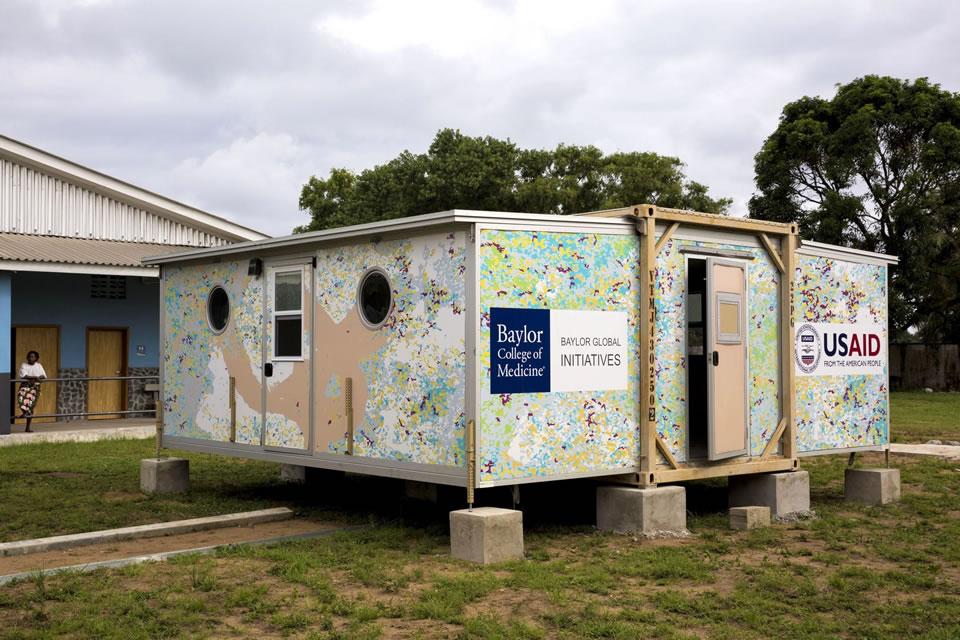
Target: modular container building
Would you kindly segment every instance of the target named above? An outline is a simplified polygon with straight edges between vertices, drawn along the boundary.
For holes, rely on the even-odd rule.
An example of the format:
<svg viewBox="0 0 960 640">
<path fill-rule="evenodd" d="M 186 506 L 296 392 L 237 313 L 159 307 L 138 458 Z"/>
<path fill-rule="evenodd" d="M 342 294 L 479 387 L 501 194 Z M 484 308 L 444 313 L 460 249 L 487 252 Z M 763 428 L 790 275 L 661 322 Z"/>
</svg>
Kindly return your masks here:
<svg viewBox="0 0 960 640">
<path fill-rule="evenodd" d="M 693 479 L 796 469 L 801 455 L 888 449 L 887 272 L 894 257 L 801 241 L 793 225 L 642 206 L 573 216 L 454 211 L 180 253 L 144 261 L 161 266 L 162 424 L 157 428 L 162 446 L 445 484 L 475 488 L 597 476 L 640 486 Z"/>
</svg>

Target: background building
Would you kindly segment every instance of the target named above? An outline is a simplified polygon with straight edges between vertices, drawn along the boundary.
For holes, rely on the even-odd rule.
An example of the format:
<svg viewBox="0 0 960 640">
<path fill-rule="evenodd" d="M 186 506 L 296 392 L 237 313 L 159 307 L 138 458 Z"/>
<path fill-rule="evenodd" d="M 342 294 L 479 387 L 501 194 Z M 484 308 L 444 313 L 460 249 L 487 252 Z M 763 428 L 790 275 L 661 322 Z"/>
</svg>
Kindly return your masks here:
<svg viewBox="0 0 960 640">
<path fill-rule="evenodd" d="M 141 265 L 142 258 L 180 251 L 186 247 L 213 247 L 241 241 L 263 239 L 266 235 L 129 184 L 6 137 L 0 135 L 0 412 L 0 434 L 11 433 L 14 388 L 11 382 L 28 350 L 37 350 L 48 377 L 69 378 L 158 375 L 159 268 Z M 144 381 L 77 382 L 45 382 L 36 414 L 119 411 L 151 407 L 154 399 L 143 391 Z"/>
</svg>

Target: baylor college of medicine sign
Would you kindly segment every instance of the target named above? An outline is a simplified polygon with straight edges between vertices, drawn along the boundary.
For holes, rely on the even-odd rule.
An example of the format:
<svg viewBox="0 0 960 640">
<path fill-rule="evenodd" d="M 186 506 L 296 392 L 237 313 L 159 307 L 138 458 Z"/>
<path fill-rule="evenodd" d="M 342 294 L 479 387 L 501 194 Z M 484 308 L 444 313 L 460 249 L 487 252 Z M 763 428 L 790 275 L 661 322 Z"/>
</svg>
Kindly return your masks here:
<svg viewBox="0 0 960 640">
<path fill-rule="evenodd" d="M 627 314 L 623 312 L 535 309 L 493 307 L 490 314 L 491 394 L 620 390 L 627 390 Z"/>
</svg>

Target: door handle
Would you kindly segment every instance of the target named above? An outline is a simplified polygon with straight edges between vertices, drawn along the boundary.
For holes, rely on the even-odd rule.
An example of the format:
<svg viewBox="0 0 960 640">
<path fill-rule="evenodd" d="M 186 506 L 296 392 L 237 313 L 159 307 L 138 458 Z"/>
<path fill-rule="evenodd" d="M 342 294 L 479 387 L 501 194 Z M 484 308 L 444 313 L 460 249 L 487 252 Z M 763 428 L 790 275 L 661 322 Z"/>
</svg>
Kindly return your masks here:
<svg viewBox="0 0 960 640">
<path fill-rule="evenodd" d="M 712 354 L 712 362 L 714 366 L 718 366 L 719 362 L 719 355 L 718 351 L 713 351 Z"/>
<path fill-rule="evenodd" d="M 265 363 L 264 366 L 264 373 L 265 377 L 272 377 L 273 373 L 273 363 Z"/>
</svg>

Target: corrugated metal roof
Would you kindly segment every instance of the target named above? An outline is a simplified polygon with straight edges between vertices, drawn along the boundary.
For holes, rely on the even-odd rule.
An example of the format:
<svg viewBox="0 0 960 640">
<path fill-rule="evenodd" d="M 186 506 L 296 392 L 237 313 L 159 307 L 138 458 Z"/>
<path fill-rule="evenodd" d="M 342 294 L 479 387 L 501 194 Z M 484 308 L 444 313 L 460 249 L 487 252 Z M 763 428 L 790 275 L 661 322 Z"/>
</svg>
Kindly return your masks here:
<svg viewBox="0 0 960 640">
<path fill-rule="evenodd" d="M 173 248 L 169 245 L 71 238 L 5 233 L 0 233 L 0 260 L 5 260 L 65 264 L 123 266 L 142 266 L 142 259 L 170 253 Z"/>
<path fill-rule="evenodd" d="M 157 243 L 172 245 L 215 246 L 225 242 L 264 239 L 270 236 L 225 219 L 146 190 L 5 136 L 0 135 L 0 164 L 0 226 L 3 232 Z"/>
</svg>

